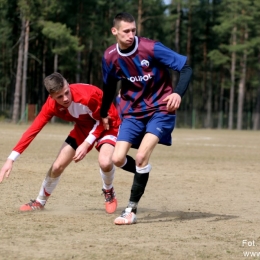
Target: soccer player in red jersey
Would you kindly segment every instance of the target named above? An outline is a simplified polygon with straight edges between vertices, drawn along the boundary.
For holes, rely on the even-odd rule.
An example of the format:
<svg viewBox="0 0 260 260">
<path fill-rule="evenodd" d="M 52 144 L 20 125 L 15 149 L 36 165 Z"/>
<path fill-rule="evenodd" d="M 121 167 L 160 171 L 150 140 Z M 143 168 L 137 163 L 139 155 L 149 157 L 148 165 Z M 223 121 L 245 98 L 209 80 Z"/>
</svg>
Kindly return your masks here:
<svg viewBox="0 0 260 260">
<path fill-rule="evenodd" d="M 117 43 L 112 45 L 105 50 L 102 61 L 103 83 L 103 99 L 101 109 L 101 116 L 105 128 L 109 129 L 109 122 L 108 110 L 114 98 L 118 81 L 121 80 L 121 91 L 120 108 L 122 120 L 114 152 L 112 159 L 117 166 L 135 173 L 130 196 L 126 209 L 122 213 L 114 222 L 119 225 L 132 224 L 136 223 L 136 214 L 138 203 L 144 193 L 148 180 L 151 167 L 149 160 L 154 149 L 158 143 L 168 146 L 172 144 L 171 134 L 174 128 L 176 115 L 175 112 L 180 106 L 182 98 L 188 87 L 192 73 L 190 66 L 186 63 L 187 57 L 177 53 L 162 44 L 162 43 L 142 37 L 136 36 L 136 25 L 134 17 L 131 14 L 123 12 L 116 15 L 113 21 L 113 26 L 111 30 L 116 39 Z M 172 81 L 170 76 L 169 69 L 179 72 L 179 79 L 176 86 L 172 86 Z M 127 154 L 131 147 L 138 148 L 135 160 Z"/>
<path fill-rule="evenodd" d="M 110 126 L 109 130 L 104 129 L 100 115 L 100 110 L 103 93 L 101 89 L 93 85 L 78 83 L 70 85 L 60 73 L 54 73 L 44 78 L 44 84 L 49 95 L 40 112 L 31 125 L 24 133 L 16 145 L 3 166 L 0 172 L 0 183 L 6 177 L 10 175 L 14 162 L 24 151 L 47 123 L 55 116 L 69 122 L 74 122 L 74 127 L 69 134 L 62 146 L 56 160 L 51 166 L 42 184 L 38 197 L 34 200 L 20 207 L 20 211 L 30 211 L 44 208 L 46 202 L 59 182 L 61 174 L 72 161 L 77 162 L 81 161 L 94 146 L 99 152 L 98 160 L 100 168 L 100 172 L 103 182 L 103 186 L 102 190 L 105 197 L 105 205 L 107 213 L 113 213 L 117 207 L 117 201 L 113 186 L 113 182 L 115 169 L 112 158 L 120 121 L 116 107 L 112 103 L 108 111 L 110 119 Z"/>
</svg>

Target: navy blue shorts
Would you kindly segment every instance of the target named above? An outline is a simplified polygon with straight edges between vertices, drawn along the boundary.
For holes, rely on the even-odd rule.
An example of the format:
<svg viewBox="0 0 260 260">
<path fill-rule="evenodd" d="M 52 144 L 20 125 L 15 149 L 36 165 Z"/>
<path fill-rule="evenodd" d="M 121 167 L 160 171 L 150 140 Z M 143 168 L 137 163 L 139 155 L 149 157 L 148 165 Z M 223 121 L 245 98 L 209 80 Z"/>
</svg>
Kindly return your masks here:
<svg viewBox="0 0 260 260">
<path fill-rule="evenodd" d="M 165 114 L 159 113 L 154 113 L 151 117 L 145 118 L 140 119 L 128 118 L 123 119 L 122 123 L 119 129 L 118 138 L 117 136 L 117 141 L 125 141 L 131 143 L 133 148 L 138 148 L 143 138 L 146 133 L 151 133 L 155 135 L 159 138 L 159 144 L 170 146 L 172 143 L 172 139 L 171 134 L 175 126 L 176 115 Z"/>
</svg>

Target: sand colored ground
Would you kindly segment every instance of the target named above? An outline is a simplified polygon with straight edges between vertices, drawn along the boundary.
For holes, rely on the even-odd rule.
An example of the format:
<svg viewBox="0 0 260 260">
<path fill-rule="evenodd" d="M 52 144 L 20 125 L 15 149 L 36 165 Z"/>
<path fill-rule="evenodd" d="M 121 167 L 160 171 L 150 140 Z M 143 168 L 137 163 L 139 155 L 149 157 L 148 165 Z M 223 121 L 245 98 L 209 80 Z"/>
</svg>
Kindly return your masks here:
<svg viewBox="0 0 260 260">
<path fill-rule="evenodd" d="M 36 197 L 46 172 L 54 160 L 61 145 L 73 125 L 47 125 L 15 163 L 12 173 L 9 179 L 0 184 L 0 259 L 36 260 L 101 259 L 161 260 L 170 259 L 182 260 L 191 259 L 260 259 L 260 255 L 251 256 L 260 251 L 260 132 L 242 131 L 197 130 L 175 129 L 173 133 L 173 145 L 169 147 L 158 145 L 151 159 L 152 169 L 145 194 L 139 204 L 137 225 L 117 226 L 113 224 L 114 218 L 118 216 L 127 204 L 133 175 L 117 168 L 114 184 L 119 204 L 116 214 L 106 214 L 104 210 L 104 199 L 101 195 L 101 179 L 97 162 L 97 152 L 93 150 L 83 161 L 77 164 L 73 163 L 66 169 L 59 184 L 49 200 L 44 211 L 27 213 L 18 212 L 19 206 Z M 28 125 L 15 125 L 0 123 L 0 163 L 3 164 L 16 142 Z M 132 149 L 131 154 L 136 152 Z"/>
</svg>

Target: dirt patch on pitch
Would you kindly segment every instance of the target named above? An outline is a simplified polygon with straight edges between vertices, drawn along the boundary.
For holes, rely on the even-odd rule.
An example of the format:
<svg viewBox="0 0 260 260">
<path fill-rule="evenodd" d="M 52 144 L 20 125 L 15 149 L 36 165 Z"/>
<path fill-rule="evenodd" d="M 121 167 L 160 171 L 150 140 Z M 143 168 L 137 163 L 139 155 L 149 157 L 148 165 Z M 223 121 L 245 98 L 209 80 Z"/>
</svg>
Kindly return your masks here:
<svg viewBox="0 0 260 260">
<path fill-rule="evenodd" d="M 115 226 L 112 221 L 121 213 L 128 201 L 133 175 L 117 169 L 114 183 L 119 205 L 116 213 L 110 215 L 105 213 L 103 205 L 104 200 L 101 194 L 101 179 L 97 162 L 97 151 L 92 151 L 83 162 L 72 164 L 65 171 L 59 184 L 49 200 L 45 210 L 40 212 L 22 213 L 18 211 L 19 206 L 36 197 L 46 172 L 55 158 L 62 143 L 71 129 L 72 125 L 48 125 L 37 137 L 15 164 L 11 176 L 0 185 L 0 216 L 1 220 L 0 231 L 0 259 L 36 259 L 50 259 L 54 260 L 79 259 L 135 259 L 139 260 L 166 259 L 246 259 L 245 253 L 260 252 L 260 222 L 259 218 L 260 206 L 259 186 L 260 180 L 260 159 L 259 155 L 260 139 L 260 132 L 244 131 L 189 130 L 176 129 L 173 134 L 173 147 L 166 147 L 159 145 L 152 156 L 151 163 L 153 167 L 145 194 L 140 202 L 137 216 L 138 224 L 129 226 Z M 0 124 L 0 156 L 2 165 L 12 148 L 27 126 Z"/>
</svg>

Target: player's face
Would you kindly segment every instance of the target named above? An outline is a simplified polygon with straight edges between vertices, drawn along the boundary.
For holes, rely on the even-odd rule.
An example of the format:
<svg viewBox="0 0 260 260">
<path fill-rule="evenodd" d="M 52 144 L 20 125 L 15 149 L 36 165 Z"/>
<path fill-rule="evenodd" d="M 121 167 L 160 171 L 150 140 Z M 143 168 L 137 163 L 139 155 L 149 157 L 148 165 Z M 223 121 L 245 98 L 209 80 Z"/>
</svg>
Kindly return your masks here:
<svg viewBox="0 0 260 260">
<path fill-rule="evenodd" d="M 111 30 L 114 36 L 116 36 L 117 42 L 121 50 L 122 49 L 126 49 L 132 45 L 134 41 L 134 38 L 136 34 L 136 26 L 135 22 L 130 23 L 128 22 L 120 21 L 117 26 L 112 28 Z"/>
<path fill-rule="evenodd" d="M 59 91 L 55 93 L 50 94 L 51 98 L 53 98 L 56 102 L 64 107 L 69 107 L 72 101 L 72 97 L 70 89 L 69 84 L 66 82 L 65 86 Z"/>
</svg>

